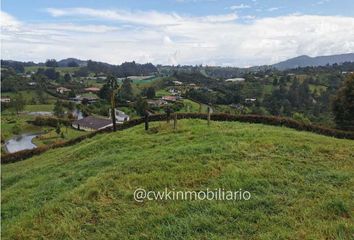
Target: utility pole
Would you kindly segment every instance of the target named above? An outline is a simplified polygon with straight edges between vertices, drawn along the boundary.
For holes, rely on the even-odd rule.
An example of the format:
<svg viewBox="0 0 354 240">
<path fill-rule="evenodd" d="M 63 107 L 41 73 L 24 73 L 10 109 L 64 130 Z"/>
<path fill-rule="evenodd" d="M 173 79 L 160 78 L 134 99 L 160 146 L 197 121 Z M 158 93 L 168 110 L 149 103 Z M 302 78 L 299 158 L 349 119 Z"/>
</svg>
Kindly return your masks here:
<svg viewBox="0 0 354 240">
<path fill-rule="evenodd" d="M 116 94 L 117 94 L 119 90 L 117 82 L 115 78 L 116 77 L 110 76 L 109 75 L 108 80 L 111 90 L 111 117 L 113 126 L 113 130 L 115 133 L 116 129 L 116 117 L 115 113 L 116 101 Z"/>
</svg>

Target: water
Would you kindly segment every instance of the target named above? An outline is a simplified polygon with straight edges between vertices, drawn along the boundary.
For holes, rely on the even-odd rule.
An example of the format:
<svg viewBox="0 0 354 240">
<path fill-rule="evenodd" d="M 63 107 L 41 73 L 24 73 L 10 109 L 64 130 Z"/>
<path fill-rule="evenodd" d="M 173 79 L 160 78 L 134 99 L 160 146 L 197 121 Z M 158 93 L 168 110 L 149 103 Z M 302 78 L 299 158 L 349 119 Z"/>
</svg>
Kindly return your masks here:
<svg viewBox="0 0 354 240">
<path fill-rule="evenodd" d="M 32 143 L 32 139 L 39 135 L 37 134 L 21 134 L 23 135 L 16 136 L 12 138 L 5 143 L 5 147 L 8 152 L 11 153 L 23 150 L 36 148 L 37 147 L 36 145 Z"/>
</svg>

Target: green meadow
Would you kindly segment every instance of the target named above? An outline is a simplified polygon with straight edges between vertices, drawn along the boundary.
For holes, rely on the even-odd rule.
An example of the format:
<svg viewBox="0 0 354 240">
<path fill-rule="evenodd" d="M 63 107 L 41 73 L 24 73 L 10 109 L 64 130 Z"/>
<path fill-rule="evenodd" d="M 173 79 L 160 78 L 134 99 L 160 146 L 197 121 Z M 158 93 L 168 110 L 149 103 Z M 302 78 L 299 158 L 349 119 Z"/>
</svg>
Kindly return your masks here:
<svg viewBox="0 0 354 240">
<path fill-rule="evenodd" d="M 234 122 L 211 122 L 210 126 L 203 120 L 179 120 L 175 131 L 172 123 L 159 122 L 151 123 L 148 131 L 141 125 L 119 132 L 98 135 L 73 146 L 51 150 L 26 160 L 2 166 L 2 222 L 1 227 L 3 239 L 352 239 L 354 232 L 354 141 L 334 138 L 280 127 Z M 196 191 L 219 188 L 235 191 L 241 189 L 252 193 L 249 201 L 182 201 L 165 200 L 137 202 L 132 197 L 137 187 L 152 191 L 162 191 L 166 188 L 184 191 Z"/>
</svg>

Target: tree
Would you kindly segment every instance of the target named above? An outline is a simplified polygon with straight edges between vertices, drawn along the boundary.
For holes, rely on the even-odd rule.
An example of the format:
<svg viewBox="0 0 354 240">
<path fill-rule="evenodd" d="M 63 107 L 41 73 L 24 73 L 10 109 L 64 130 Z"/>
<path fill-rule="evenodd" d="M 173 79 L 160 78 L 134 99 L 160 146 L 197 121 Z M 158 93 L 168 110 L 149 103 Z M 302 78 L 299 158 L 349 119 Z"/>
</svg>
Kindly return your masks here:
<svg viewBox="0 0 354 240">
<path fill-rule="evenodd" d="M 301 106 L 304 108 L 308 108 L 311 104 L 311 102 L 312 98 L 308 80 L 305 80 L 300 84 L 299 89 L 299 97 L 301 100 Z"/>
<path fill-rule="evenodd" d="M 111 75 L 106 79 L 108 80 L 107 82 L 109 87 L 111 99 L 111 115 L 113 127 L 113 131 L 116 131 L 116 117 L 115 113 L 116 101 L 116 94 L 118 85 L 117 82 L 116 78 Z"/>
<path fill-rule="evenodd" d="M 153 87 L 149 87 L 148 89 L 147 87 L 146 93 L 146 97 L 150 99 L 155 98 L 156 94 L 155 89 Z"/>
<path fill-rule="evenodd" d="M 293 114 L 293 119 L 300 122 L 304 124 L 311 124 L 311 122 L 306 116 L 301 113 L 297 113 L 297 112 Z"/>
<path fill-rule="evenodd" d="M 133 92 L 132 86 L 131 84 L 131 80 L 127 78 L 126 77 L 123 81 L 120 92 L 119 93 L 119 97 L 123 100 L 133 100 L 134 97 Z"/>
<path fill-rule="evenodd" d="M 135 109 L 138 115 L 143 116 L 145 115 L 147 108 L 148 110 L 148 105 L 145 99 L 144 99 L 140 97 L 138 97 L 137 101 L 135 103 Z"/>
<path fill-rule="evenodd" d="M 67 105 L 68 110 L 70 111 L 74 111 L 75 107 L 74 103 L 73 102 L 69 102 Z"/>
<path fill-rule="evenodd" d="M 60 118 L 64 117 L 64 109 L 61 101 L 57 100 L 55 104 L 53 112 L 54 112 L 54 115 Z"/>
<path fill-rule="evenodd" d="M 56 60 L 54 59 L 48 59 L 45 64 L 45 66 L 50 67 L 58 67 L 58 64 Z"/>
<path fill-rule="evenodd" d="M 66 73 L 64 76 L 64 81 L 68 83 L 69 82 L 71 81 L 71 77 L 69 73 Z"/>
<path fill-rule="evenodd" d="M 12 133 L 16 135 L 20 133 L 21 129 L 21 126 L 20 128 L 19 124 L 16 123 L 12 128 Z"/>
<path fill-rule="evenodd" d="M 78 77 L 87 77 L 89 73 L 89 72 L 87 68 L 88 67 L 81 67 L 75 72 L 75 76 Z"/>
<path fill-rule="evenodd" d="M 11 103 L 12 106 L 15 110 L 17 114 L 24 109 L 26 102 L 21 93 L 17 93 Z"/>
<path fill-rule="evenodd" d="M 110 95 L 111 91 L 110 89 L 110 85 L 108 81 L 102 86 L 102 87 L 98 93 L 98 95 L 101 99 L 105 99 L 109 101 L 110 101 L 111 96 Z"/>
<path fill-rule="evenodd" d="M 69 98 L 75 98 L 76 96 L 76 94 L 74 90 L 71 90 L 68 95 Z"/>
<path fill-rule="evenodd" d="M 58 80 L 60 77 L 60 73 L 56 71 L 55 72 L 55 68 L 49 68 L 45 70 L 44 71 L 44 75 L 47 76 L 48 79 L 54 80 Z"/>
<path fill-rule="evenodd" d="M 57 124 L 57 125 L 55 130 L 57 134 L 58 136 L 61 132 L 61 129 L 59 124 Z"/>
<path fill-rule="evenodd" d="M 354 74 L 351 74 L 344 82 L 340 89 L 337 92 L 335 96 L 332 101 L 332 110 L 334 114 L 336 123 L 340 128 L 352 130 L 354 129 Z"/>
</svg>

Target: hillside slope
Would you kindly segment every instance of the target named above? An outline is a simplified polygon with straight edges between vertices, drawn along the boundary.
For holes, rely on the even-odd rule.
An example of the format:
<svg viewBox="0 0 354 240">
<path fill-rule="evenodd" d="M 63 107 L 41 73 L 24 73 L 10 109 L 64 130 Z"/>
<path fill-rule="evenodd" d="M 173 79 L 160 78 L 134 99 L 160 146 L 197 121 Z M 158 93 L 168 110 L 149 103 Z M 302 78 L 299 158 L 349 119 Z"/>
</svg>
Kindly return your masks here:
<svg viewBox="0 0 354 240">
<path fill-rule="evenodd" d="M 24 161 L 2 166 L 2 239 L 283 239 L 349 239 L 354 235 L 353 219 L 354 205 L 352 201 L 354 181 L 354 141 L 337 139 L 280 127 L 232 122 L 212 122 L 209 128 L 204 120 L 180 120 L 176 132 L 166 123 L 153 122 L 149 131 L 145 132 L 142 125 L 120 132 L 99 135 L 73 146 L 53 150 Z M 229 190 L 243 189 L 253 193 L 249 201 L 147 201 L 140 203 L 133 201 L 133 192 L 138 188 L 163 191 L 166 187 L 183 191 L 222 188 Z"/>
<path fill-rule="evenodd" d="M 338 64 L 346 62 L 354 62 L 354 53 L 350 53 L 346 54 L 343 54 L 326 56 L 310 57 L 305 55 L 292 58 L 282 62 L 272 65 L 274 67 L 280 70 L 292 69 L 293 68 L 312 66 L 324 66 L 328 64 L 332 65 L 333 64 L 337 63 Z"/>
</svg>

